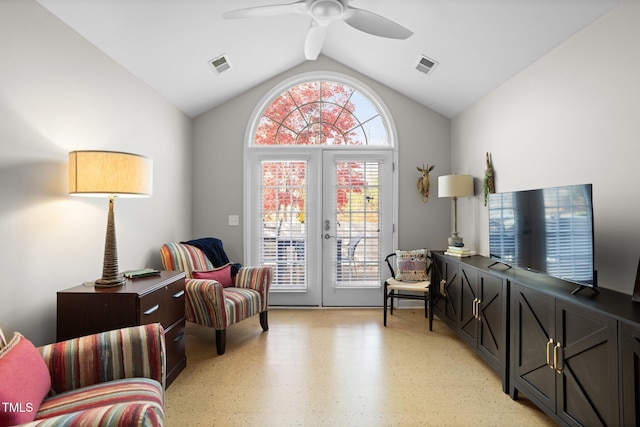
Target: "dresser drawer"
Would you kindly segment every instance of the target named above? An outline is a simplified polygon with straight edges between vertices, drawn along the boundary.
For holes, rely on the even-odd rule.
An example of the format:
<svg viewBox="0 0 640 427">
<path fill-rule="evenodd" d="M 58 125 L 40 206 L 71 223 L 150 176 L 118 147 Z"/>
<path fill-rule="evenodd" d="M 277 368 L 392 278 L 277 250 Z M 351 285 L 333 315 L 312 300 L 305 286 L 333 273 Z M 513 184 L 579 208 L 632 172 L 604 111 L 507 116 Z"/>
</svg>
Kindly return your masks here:
<svg viewBox="0 0 640 427">
<path fill-rule="evenodd" d="M 186 337 L 185 334 L 185 321 L 184 318 L 174 324 L 169 330 L 165 331 L 165 343 L 167 360 L 166 364 L 167 368 L 167 377 L 170 378 L 174 374 L 172 370 L 180 366 L 186 365 L 185 348 Z"/>
<path fill-rule="evenodd" d="M 184 279 L 180 279 L 166 286 L 164 286 L 140 298 L 140 324 L 145 324 L 159 322 L 166 329 L 168 328 L 179 319 L 184 317 Z"/>
</svg>

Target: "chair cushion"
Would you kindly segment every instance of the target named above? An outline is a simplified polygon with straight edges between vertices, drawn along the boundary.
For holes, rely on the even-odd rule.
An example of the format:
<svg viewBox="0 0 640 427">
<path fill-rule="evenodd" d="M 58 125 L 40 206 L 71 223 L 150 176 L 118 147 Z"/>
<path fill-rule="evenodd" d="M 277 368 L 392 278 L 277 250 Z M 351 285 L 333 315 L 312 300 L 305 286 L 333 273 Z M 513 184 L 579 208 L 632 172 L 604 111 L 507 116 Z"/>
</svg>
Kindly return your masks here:
<svg viewBox="0 0 640 427">
<path fill-rule="evenodd" d="M 423 281 L 428 280 L 427 265 L 427 249 L 420 249 L 407 251 L 397 250 L 396 253 L 396 260 L 395 279 L 402 281 Z"/>
<path fill-rule="evenodd" d="M 224 289 L 225 305 L 227 317 L 227 321 L 229 325 L 238 322 L 261 312 L 261 297 L 259 292 L 252 289 L 231 287 Z"/>
<path fill-rule="evenodd" d="M 421 292 L 429 292 L 430 281 L 412 282 L 402 282 L 397 280 L 393 278 L 386 279 L 387 285 L 387 289 L 406 291 Z"/>
<path fill-rule="evenodd" d="M 194 279 L 199 279 L 214 280 L 220 283 L 225 288 L 229 287 L 233 285 L 231 274 L 231 262 L 221 267 L 208 270 L 200 271 L 193 271 L 192 275 Z"/>
<path fill-rule="evenodd" d="M 19 333 L 15 333 L 11 341 L 0 352 L 0 425 L 12 425 L 25 423 L 33 421 L 41 404 L 51 387 L 51 378 L 47 367 L 41 355 L 32 343 Z"/>
<path fill-rule="evenodd" d="M 128 378 L 130 379 L 115 380 L 61 393 L 45 399 L 36 415 L 36 419 L 48 418 L 123 403 L 134 403 L 149 404 L 158 408 L 162 413 L 163 403 L 163 390 L 161 384 L 155 380 L 144 378 Z"/>
</svg>

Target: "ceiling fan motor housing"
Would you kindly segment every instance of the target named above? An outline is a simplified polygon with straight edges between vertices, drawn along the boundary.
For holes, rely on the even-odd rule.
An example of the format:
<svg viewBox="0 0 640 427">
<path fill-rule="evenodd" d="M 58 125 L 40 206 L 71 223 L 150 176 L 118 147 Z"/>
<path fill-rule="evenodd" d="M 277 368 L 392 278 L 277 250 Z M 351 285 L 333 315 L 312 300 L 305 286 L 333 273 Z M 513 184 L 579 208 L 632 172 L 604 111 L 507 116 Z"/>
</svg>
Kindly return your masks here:
<svg viewBox="0 0 640 427">
<path fill-rule="evenodd" d="M 309 5 L 309 11 L 313 18 L 320 20 L 330 20 L 339 17 L 344 11 L 344 6 L 341 1 L 337 0 L 313 0 Z"/>
</svg>

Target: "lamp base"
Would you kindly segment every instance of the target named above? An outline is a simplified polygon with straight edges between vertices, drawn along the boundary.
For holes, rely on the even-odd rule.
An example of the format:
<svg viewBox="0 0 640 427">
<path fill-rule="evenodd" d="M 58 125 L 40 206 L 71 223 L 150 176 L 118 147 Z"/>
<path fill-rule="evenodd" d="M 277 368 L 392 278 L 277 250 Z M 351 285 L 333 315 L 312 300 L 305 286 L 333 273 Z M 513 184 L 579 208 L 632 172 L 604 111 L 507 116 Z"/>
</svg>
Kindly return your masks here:
<svg viewBox="0 0 640 427">
<path fill-rule="evenodd" d="M 94 282 L 94 286 L 97 288 L 102 288 L 113 287 L 122 286 L 126 283 L 126 279 L 123 277 L 117 277 L 119 278 L 109 279 L 99 279 Z"/>
<path fill-rule="evenodd" d="M 449 246 L 462 247 L 464 246 L 463 238 L 457 235 L 453 235 L 448 238 L 448 244 Z"/>
</svg>

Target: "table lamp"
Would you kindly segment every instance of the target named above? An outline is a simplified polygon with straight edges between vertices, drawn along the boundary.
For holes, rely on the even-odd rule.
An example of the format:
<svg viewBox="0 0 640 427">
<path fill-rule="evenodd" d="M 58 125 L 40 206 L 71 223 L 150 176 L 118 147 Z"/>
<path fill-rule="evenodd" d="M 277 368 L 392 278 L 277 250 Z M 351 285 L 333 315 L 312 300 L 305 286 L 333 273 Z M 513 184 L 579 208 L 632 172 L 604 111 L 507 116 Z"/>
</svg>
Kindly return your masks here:
<svg viewBox="0 0 640 427">
<path fill-rule="evenodd" d="M 114 217 L 114 197 L 139 197 L 150 196 L 152 192 L 152 160 L 140 155 L 122 152 L 102 151 L 71 151 L 69 155 L 69 194 L 74 195 L 100 197 L 107 197 L 109 201 L 109 206 L 105 244 L 102 278 L 95 281 L 95 287 L 110 287 L 119 286 L 125 284 L 125 278 L 119 274 L 117 250 Z"/>
<path fill-rule="evenodd" d="M 474 195 L 473 178 L 471 175 L 447 175 L 438 177 L 438 197 L 448 197 L 452 198 L 452 233 L 448 240 L 448 245 L 460 247 L 464 246 L 463 239 L 458 235 L 457 226 L 457 197 L 468 197 Z"/>
</svg>

